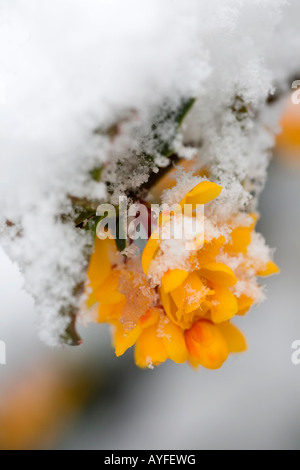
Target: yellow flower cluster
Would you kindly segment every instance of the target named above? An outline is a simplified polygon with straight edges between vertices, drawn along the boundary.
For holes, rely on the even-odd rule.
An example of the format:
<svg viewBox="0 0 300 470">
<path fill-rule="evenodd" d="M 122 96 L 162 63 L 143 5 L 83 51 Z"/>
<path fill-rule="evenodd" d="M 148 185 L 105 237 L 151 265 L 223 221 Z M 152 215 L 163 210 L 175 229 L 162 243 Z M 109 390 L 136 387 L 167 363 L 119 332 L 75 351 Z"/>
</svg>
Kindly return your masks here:
<svg viewBox="0 0 300 470">
<path fill-rule="evenodd" d="M 190 251 L 184 267 L 178 268 L 169 268 L 165 266 L 159 283 L 155 286 L 151 280 L 151 275 L 162 252 L 163 242 L 157 230 L 150 236 L 141 258 L 130 260 L 116 251 L 113 240 L 97 240 L 88 273 L 90 294 L 89 305 L 98 304 L 98 321 L 113 325 L 114 345 L 117 357 L 123 355 L 127 349 L 135 345 L 135 363 L 142 368 L 157 366 L 168 359 L 181 364 L 187 361 L 194 367 L 202 366 L 209 369 L 219 369 L 231 353 L 239 353 L 247 350 L 246 342 L 241 332 L 230 321 L 236 315 L 244 315 L 257 300 L 252 288 L 257 276 L 266 276 L 279 272 L 278 267 L 270 260 L 262 260 L 254 256 L 250 248 L 252 239 L 255 234 L 256 216 L 245 214 L 245 217 L 236 216 L 226 223 L 226 233 L 222 234 L 218 231 L 203 240 L 201 248 Z M 198 205 L 205 204 L 217 198 L 223 188 L 205 180 L 188 192 L 180 203 L 181 208 L 188 203 L 192 209 L 187 216 L 195 217 L 194 208 Z M 161 219 L 160 226 L 173 215 Z"/>
</svg>

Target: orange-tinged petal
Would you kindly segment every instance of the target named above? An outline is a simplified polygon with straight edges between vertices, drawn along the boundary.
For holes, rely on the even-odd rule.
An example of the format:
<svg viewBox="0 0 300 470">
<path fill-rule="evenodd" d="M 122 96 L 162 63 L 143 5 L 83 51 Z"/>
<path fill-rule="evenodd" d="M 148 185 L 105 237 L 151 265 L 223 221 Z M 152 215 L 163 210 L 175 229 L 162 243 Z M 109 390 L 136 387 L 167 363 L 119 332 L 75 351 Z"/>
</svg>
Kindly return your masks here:
<svg viewBox="0 0 300 470">
<path fill-rule="evenodd" d="M 251 242 L 251 238 L 252 226 L 248 227 L 238 227 L 233 230 L 231 234 L 231 242 L 227 245 L 226 246 L 226 251 L 235 253 L 239 253 L 246 254 L 249 246 Z"/>
<path fill-rule="evenodd" d="M 200 271 L 200 275 L 213 282 L 219 285 L 227 287 L 231 287 L 235 285 L 238 280 L 235 275 L 231 268 L 224 264 L 215 262 L 204 266 Z"/>
<path fill-rule="evenodd" d="M 236 298 L 232 292 L 227 288 L 219 286 L 215 286 L 215 295 L 210 299 L 212 304 L 211 316 L 213 323 L 221 323 L 230 319 L 237 314 L 238 310 L 238 302 Z"/>
<path fill-rule="evenodd" d="M 170 301 L 170 297 L 168 293 L 167 295 L 164 291 L 163 287 L 159 290 L 160 296 L 160 298 L 165 311 L 168 316 L 168 317 L 172 319 L 172 315 Z"/>
<path fill-rule="evenodd" d="M 97 298 L 94 293 L 95 292 L 90 292 L 92 293 L 87 293 L 87 296 L 86 305 L 88 309 L 92 307 L 98 302 Z"/>
<path fill-rule="evenodd" d="M 166 272 L 166 273 L 162 278 L 162 285 L 165 293 L 168 293 L 180 286 L 187 278 L 189 274 L 188 271 L 183 270 L 179 269 L 173 269 L 175 270 L 170 270 Z"/>
<path fill-rule="evenodd" d="M 254 303 L 254 299 L 245 295 L 241 295 L 238 299 L 237 297 L 238 305 L 238 315 L 241 316 L 245 315 L 250 309 L 253 305 Z"/>
<path fill-rule="evenodd" d="M 172 321 L 167 321 L 169 322 L 163 324 L 161 328 L 163 341 L 169 358 L 176 363 L 181 364 L 185 363 L 188 358 L 188 351 L 186 345 L 184 336 L 184 332 L 179 326 L 175 325 Z"/>
<path fill-rule="evenodd" d="M 171 297 L 175 303 L 177 308 L 178 309 L 182 309 L 185 303 L 186 295 L 185 285 L 181 285 L 181 286 L 171 292 Z"/>
<path fill-rule="evenodd" d="M 189 356 L 188 361 L 191 367 L 196 370 L 200 368 L 199 367 L 200 365 L 198 361 L 191 356 Z"/>
<path fill-rule="evenodd" d="M 192 363 L 198 363 L 208 369 L 216 369 L 220 368 L 227 358 L 229 353 L 226 341 L 224 337 L 217 326 L 206 320 L 201 320 L 193 325 L 193 327 L 185 332 L 185 338 L 188 350 L 190 354 Z"/>
<path fill-rule="evenodd" d="M 116 271 L 112 271 L 111 273 L 101 286 L 99 287 L 95 293 L 99 302 L 106 304 L 115 304 L 120 302 L 124 300 L 125 296 L 118 291 L 119 279 L 119 273 Z"/>
<path fill-rule="evenodd" d="M 167 360 L 168 355 L 163 339 L 160 337 L 158 337 L 157 328 L 157 324 L 148 328 L 143 331 L 136 344 L 135 351 L 135 361 L 137 366 L 143 368 L 151 367 L 156 366 Z"/>
<path fill-rule="evenodd" d="M 261 216 L 257 213 L 253 213 L 249 214 L 253 220 L 253 222 L 251 226 L 251 230 L 254 230 L 260 217 Z"/>
<path fill-rule="evenodd" d="M 181 326 L 182 324 L 178 318 L 178 308 L 175 303 L 170 294 L 166 294 L 162 286 L 159 292 L 160 294 L 160 298 L 165 312 L 170 320 L 174 322 L 177 325 Z"/>
<path fill-rule="evenodd" d="M 204 317 L 204 315 L 198 315 L 199 309 L 195 311 L 194 311 L 187 314 L 186 312 L 181 309 L 182 310 L 177 310 L 176 314 L 172 320 L 173 323 L 181 328 L 181 329 L 186 330 L 190 328 L 194 323 L 197 320 Z"/>
<path fill-rule="evenodd" d="M 160 291 L 160 298 L 166 314 L 171 321 L 176 325 L 184 329 L 190 328 L 193 324 L 192 319 L 189 321 L 185 321 L 187 320 L 183 318 L 183 312 L 180 311 L 176 305 L 170 294 L 165 293 L 163 288 L 161 288 Z"/>
<path fill-rule="evenodd" d="M 120 319 L 123 310 L 126 302 L 126 300 L 116 304 L 99 304 L 98 311 L 98 319 L 97 319 L 99 323 L 113 323 L 113 324 Z"/>
<path fill-rule="evenodd" d="M 210 319 L 211 302 L 207 300 L 204 300 L 201 304 L 199 308 L 190 312 L 187 312 L 183 309 L 179 309 L 176 314 L 177 319 L 179 319 L 175 323 L 183 329 L 190 329 L 193 324 L 197 321 L 201 319 Z"/>
<path fill-rule="evenodd" d="M 277 149 L 279 149 L 283 156 L 287 158 L 295 157 L 299 158 L 300 136 L 300 119 L 299 106 L 295 106 L 291 99 L 290 102 L 286 109 L 285 109 L 281 119 L 281 126 L 282 132 L 277 136 L 276 145 Z"/>
<path fill-rule="evenodd" d="M 160 239 L 159 241 L 159 239 L 154 237 L 155 236 L 151 236 L 148 241 L 143 251 L 141 261 L 143 270 L 146 275 L 148 274 L 149 267 L 151 262 L 156 254 L 159 248 Z"/>
<path fill-rule="evenodd" d="M 211 308 L 210 303 L 204 300 L 201 304 L 200 307 L 189 312 L 183 309 L 178 309 L 171 295 L 164 292 L 163 287 L 160 290 L 160 298 L 166 314 L 171 321 L 176 325 L 185 330 L 191 328 L 194 322 L 201 318 L 204 318 L 210 308 Z M 191 310 L 188 307 L 187 310 Z"/>
<path fill-rule="evenodd" d="M 146 313 L 139 318 L 138 323 L 141 327 L 143 329 L 147 328 L 153 325 L 158 322 L 161 313 L 161 309 L 153 308 L 149 308 Z"/>
<path fill-rule="evenodd" d="M 239 353 L 243 352 L 247 350 L 247 344 L 245 339 L 243 335 L 236 326 L 235 326 L 229 322 L 225 322 L 217 326 L 223 335 L 227 343 L 228 347 L 229 353 Z"/>
<path fill-rule="evenodd" d="M 280 273 L 280 269 L 279 268 L 274 262 L 270 261 L 267 265 L 265 269 L 258 272 L 257 275 L 263 277 L 265 277 Z"/>
<path fill-rule="evenodd" d="M 125 353 L 127 349 L 131 348 L 136 342 L 144 329 L 148 328 L 158 323 L 160 315 L 160 309 L 150 308 L 144 315 L 140 317 L 135 327 L 130 329 L 125 328 L 120 322 L 115 329 L 114 342 L 117 358 Z"/>
<path fill-rule="evenodd" d="M 225 237 L 221 236 L 221 237 L 214 239 L 210 242 L 205 241 L 203 247 L 195 253 L 194 252 L 191 254 L 190 261 L 191 265 L 195 270 L 200 268 L 215 261 L 216 256 L 220 253 L 221 247 L 226 243 Z"/>
<path fill-rule="evenodd" d="M 109 258 L 109 247 L 108 240 L 101 240 L 96 236 L 94 251 L 91 258 L 87 275 L 89 280 L 90 285 L 93 290 L 94 291 L 98 289 L 108 276 L 111 270 L 111 266 Z"/>
<path fill-rule="evenodd" d="M 221 247 L 225 244 L 226 240 L 224 236 L 222 235 L 219 237 L 214 239 L 208 243 L 209 247 L 209 251 L 214 253 L 214 256 L 216 256 L 219 254 Z"/>
<path fill-rule="evenodd" d="M 171 296 L 175 303 L 178 308 L 184 310 L 185 313 L 189 313 L 197 309 L 201 306 L 202 302 L 205 301 L 207 295 L 211 294 L 213 292 L 208 290 L 199 277 L 194 271 L 188 277 L 184 283 L 179 287 L 171 292 Z"/>
<path fill-rule="evenodd" d="M 119 357 L 125 353 L 127 349 L 131 348 L 136 342 L 143 331 L 140 325 L 138 324 L 132 329 L 127 331 L 121 323 L 115 328 L 114 337 L 114 344 L 116 356 Z"/>
<path fill-rule="evenodd" d="M 196 209 L 196 206 L 205 204 L 213 200 L 219 196 L 222 190 L 222 187 L 212 182 L 207 181 L 203 181 L 196 186 L 184 197 L 180 203 L 181 207 L 184 207 L 185 203 L 193 206 L 193 210 Z"/>
</svg>

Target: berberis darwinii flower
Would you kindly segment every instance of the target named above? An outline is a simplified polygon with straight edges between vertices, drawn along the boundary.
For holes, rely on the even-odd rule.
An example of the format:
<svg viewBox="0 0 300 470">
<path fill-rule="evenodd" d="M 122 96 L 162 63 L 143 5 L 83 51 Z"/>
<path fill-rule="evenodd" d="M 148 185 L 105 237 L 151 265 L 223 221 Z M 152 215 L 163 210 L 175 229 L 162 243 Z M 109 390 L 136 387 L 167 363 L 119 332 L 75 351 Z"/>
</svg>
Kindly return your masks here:
<svg viewBox="0 0 300 470">
<path fill-rule="evenodd" d="M 247 349 L 246 342 L 242 334 L 232 322 L 234 316 L 244 316 L 253 305 L 259 303 L 264 297 L 263 288 L 258 284 L 257 277 L 278 273 L 279 269 L 272 260 L 261 236 L 254 231 L 258 215 L 239 212 L 229 220 L 218 220 L 213 210 L 213 205 L 223 189 L 211 181 L 202 181 L 188 192 L 181 201 L 177 201 L 180 207 L 190 207 L 189 211 L 184 211 L 183 217 L 195 222 L 197 216 L 196 205 L 211 205 L 203 217 L 204 231 L 195 234 L 188 247 L 187 240 L 174 238 L 165 239 L 162 235 L 171 222 L 176 228 L 178 214 L 174 212 L 164 212 L 160 215 L 158 227 L 151 235 L 141 255 L 130 258 L 117 251 L 113 240 L 96 240 L 95 249 L 90 265 L 88 275 L 89 306 L 97 305 L 97 321 L 113 325 L 113 341 L 117 357 L 122 355 L 135 344 L 135 362 L 140 368 L 155 367 L 168 359 L 180 364 L 188 362 L 194 367 L 202 366 L 209 369 L 219 369 L 231 353 L 241 353 Z"/>
</svg>

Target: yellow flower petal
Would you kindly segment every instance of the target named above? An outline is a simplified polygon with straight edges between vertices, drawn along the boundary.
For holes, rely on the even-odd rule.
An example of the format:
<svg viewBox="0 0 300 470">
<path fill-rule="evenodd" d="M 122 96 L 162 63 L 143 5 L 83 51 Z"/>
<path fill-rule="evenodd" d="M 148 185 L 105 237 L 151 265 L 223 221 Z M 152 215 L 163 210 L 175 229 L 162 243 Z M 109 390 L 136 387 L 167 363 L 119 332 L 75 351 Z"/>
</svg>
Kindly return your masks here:
<svg viewBox="0 0 300 470">
<path fill-rule="evenodd" d="M 212 321 L 215 323 L 221 323 L 230 319 L 237 314 L 238 310 L 238 303 L 236 298 L 231 291 L 227 288 L 219 286 L 215 286 L 215 295 L 210 298 L 212 306 L 211 315 Z"/>
<path fill-rule="evenodd" d="M 198 361 L 191 356 L 189 356 L 188 360 L 189 364 L 194 370 L 198 370 L 200 365 Z"/>
<path fill-rule="evenodd" d="M 163 339 L 157 335 L 157 325 L 147 328 L 143 331 L 136 344 L 135 351 L 135 362 L 138 367 L 145 368 L 149 367 L 156 366 L 167 360 L 168 356 L 166 348 Z"/>
<path fill-rule="evenodd" d="M 185 363 L 188 358 L 188 353 L 185 341 L 184 335 L 184 331 L 180 327 L 175 325 L 172 321 L 167 321 L 169 322 L 163 324 L 161 328 L 163 341 L 169 358 L 176 363 L 181 364 Z"/>
<path fill-rule="evenodd" d="M 108 240 L 101 240 L 96 236 L 94 251 L 91 258 L 87 276 L 91 287 L 94 291 L 98 289 L 108 276 L 111 270 L 111 266 L 109 258 L 109 244 Z"/>
<path fill-rule="evenodd" d="M 141 316 L 139 320 L 138 319 L 138 323 L 141 327 L 143 329 L 147 328 L 153 325 L 159 321 L 160 313 L 161 313 L 161 309 L 153 308 L 149 308 L 145 314 Z"/>
<path fill-rule="evenodd" d="M 200 275 L 213 282 L 219 285 L 227 287 L 231 287 L 235 285 L 238 280 L 233 272 L 231 268 L 224 264 L 215 262 L 204 266 L 200 271 Z"/>
<path fill-rule="evenodd" d="M 136 342 L 141 334 L 143 330 L 138 324 L 133 328 L 131 330 L 127 331 L 121 323 L 115 328 L 114 337 L 114 344 L 116 356 L 119 357 L 125 353 L 127 349 L 131 348 Z"/>
<path fill-rule="evenodd" d="M 88 309 L 92 307 L 98 302 L 97 298 L 94 293 L 95 292 L 90 292 L 92 293 L 87 293 L 87 296 L 86 305 Z"/>
<path fill-rule="evenodd" d="M 163 287 L 162 287 L 159 292 L 160 294 L 160 298 L 165 312 L 170 320 L 175 323 L 175 324 L 184 328 L 184 322 L 181 322 L 178 317 L 178 308 L 175 303 L 170 294 L 166 294 L 164 291 Z M 192 325 L 188 325 L 189 328 Z"/>
<path fill-rule="evenodd" d="M 144 250 L 143 251 L 141 261 L 143 270 L 146 275 L 148 274 L 149 267 L 152 260 L 156 254 L 159 248 L 159 244 L 160 240 L 154 236 L 151 236 L 148 241 Z"/>
<path fill-rule="evenodd" d="M 179 287 L 171 292 L 171 296 L 175 303 L 178 308 L 184 310 L 185 313 L 189 313 L 193 311 L 198 309 L 205 300 L 207 295 L 213 294 L 213 291 L 208 290 L 199 277 L 196 272 L 192 272 L 188 277 L 184 283 Z"/>
<path fill-rule="evenodd" d="M 214 262 L 216 257 L 220 252 L 221 248 L 225 243 L 225 237 L 221 236 L 221 237 L 214 239 L 210 242 L 205 241 L 203 247 L 195 253 L 195 252 L 192 253 L 190 259 L 190 263 L 193 269 L 197 270 L 208 264 Z"/>
<path fill-rule="evenodd" d="M 245 295 L 241 295 L 238 299 L 237 297 L 238 305 L 238 311 L 237 315 L 242 316 L 246 314 L 254 304 L 254 299 L 251 298 Z"/>
<path fill-rule="evenodd" d="M 119 321 L 126 302 L 126 300 L 123 300 L 123 301 L 116 304 L 99 304 L 98 311 L 98 316 L 97 321 L 100 323 L 110 323 L 115 324 L 115 322 Z"/>
<path fill-rule="evenodd" d="M 218 197 L 222 191 L 222 187 L 212 182 L 204 181 L 199 184 L 192 189 L 189 193 L 187 193 L 180 203 L 181 208 L 186 204 L 192 205 L 194 211 L 197 205 L 202 205 L 207 203 Z"/>
<path fill-rule="evenodd" d="M 96 290 L 95 294 L 99 302 L 105 304 L 116 304 L 124 300 L 125 296 L 118 291 L 119 279 L 119 273 L 116 271 L 112 271 L 111 273 L 101 286 L 101 287 Z"/>
<path fill-rule="evenodd" d="M 238 227 L 233 230 L 231 234 L 231 242 L 227 245 L 226 246 L 226 251 L 234 253 L 239 253 L 246 254 L 249 246 L 251 242 L 251 233 L 253 229 L 251 225 L 250 227 Z"/>
<path fill-rule="evenodd" d="M 184 306 L 186 302 L 186 294 L 185 285 L 181 285 L 181 286 L 171 292 L 171 297 L 175 303 L 177 308 L 178 309 L 182 309 Z"/>
<path fill-rule="evenodd" d="M 114 341 L 116 356 L 118 357 L 124 354 L 126 350 L 132 347 L 136 342 L 144 329 L 148 328 L 153 325 L 158 323 L 160 315 L 160 310 L 151 308 L 139 319 L 135 327 L 130 329 L 126 329 L 120 322 L 115 329 Z"/>
<path fill-rule="evenodd" d="M 172 319 L 172 315 L 170 302 L 170 298 L 169 294 L 166 294 L 162 286 L 159 291 L 160 295 L 160 298 L 165 311 L 169 318 Z"/>
<path fill-rule="evenodd" d="M 217 369 L 221 367 L 223 363 L 227 360 L 229 352 L 228 351 L 228 347 L 224 337 L 218 328 L 210 322 L 205 320 L 201 320 L 193 325 L 193 327 L 185 332 L 185 338 L 188 350 L 189 351 L 192 363 L 198 363 L 208 369 Z"/>
<path fill-rule="evenodd" d="M 267 265 L 265 270 L 262 270 L 257 273 L 258 276 L 265 277 L 280 273 L 280 269 L 279 268 L 274 262 L 270 261 Z"/>
<path fill-rule="evenodd" d="M 219 329 L 223 335 L 227 343 L 228 347 L 229 353 L 239 353 L 243 352 L 247 350 L 247 344 L 245 339 L 243 335 L 238 329 L 237 327 L 228 322 L 219 325 L 218 326 Z"/>
<path fill-rule="evenodd" d="M 169 270 L 162 278 L 162 285 L 165 293 L 168 293 L 180 286 L 187 278 L 189 274 L 187 271 L 179 269 L 175 269 L 173 270 Z"/>
<path fill-rule="evenodd" d="M 166 313 L 170 320 L 184 330 L 189 328 L 199 319 L 204 318 L 211 307 L 211 303 L 206 300 L 207 296 L 212 296 L 214 292 L 207 289 L 199 279 L 196 273 L 192 273 L 191 278 L 187 278 L 184 284 L 169 294 L 165 294 L 163 287 L 160 290 L 160 297 Z M 177 306 L 173 298 L 173 295 L 177 302 Z M 191 282 L 186 282 L 190 279 Z"/>
</svg>

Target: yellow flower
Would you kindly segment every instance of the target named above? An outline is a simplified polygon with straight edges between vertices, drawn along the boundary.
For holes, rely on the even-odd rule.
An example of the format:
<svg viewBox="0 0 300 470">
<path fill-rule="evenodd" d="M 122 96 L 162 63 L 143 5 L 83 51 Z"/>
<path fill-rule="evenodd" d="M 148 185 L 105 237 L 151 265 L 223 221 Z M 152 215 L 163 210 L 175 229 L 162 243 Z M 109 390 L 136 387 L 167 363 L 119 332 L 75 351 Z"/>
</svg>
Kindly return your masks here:
<svg viewBox="0 0 300 470">
<path fill-rule="evenodd" d="M 116 355 L 121 356 L 128 349 L 135 345 L 135 363 L 142 368 L 157 366 L 168 359 L 180 364 L 189 361 L 193 367 L 202 366 L 209 369 L 219 369 L 231 353 L 239 353 L 247 350 L 246 342 L 242 334 L 231 322 L 232 318 L 237 315 L 242 316 L 258 301 L 262 292 L 257 281 L 257 276 L 267 276 L 280 271 L 269 257 L 262 255 L 262 239 L 255 233 L 256 215 L 238 214 L 227 222 L 214 222 L 204 216 L 205 226 L 203 245 L 199 248 L 185 253 L 184 262 L 178 255 L 178 260 L 167 252 L 165 243 L 161 235 L 163 227 L 177 216 L 173 213 L 163 213 L 160 218 L 159 227 L 152 233 L 140 258 L 129 260 L 117 252 L 112 240 L 97 240 L 88 273 L 90 294 L 88 304 L 98 303 L 98 321 L 111 324 L 114 330 L 113 339 Z M 185 204 L 191 205 L 184 217 L 196 218 L 195 207 L 212 201 L 220 195 L 222 188 L 214 183 L 204 181 L 190 190 L 178 204 L 184 209 Z M 173 254 L 182 250 L 182 241 L 173 239 Z"/>
<path fill-rule="evenodd" d="M 277 136 L 275 149 L 277 153 L 281 158 L 287 162 L 293 163 L 299 165 L 300 149 L 300 114 L 299 105 L 294 104 L 291 99 L 289 102 L 282 116 L 281 123 L 281 133 Z"/>
</svg>

